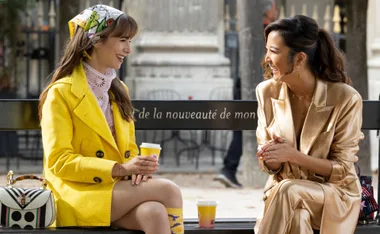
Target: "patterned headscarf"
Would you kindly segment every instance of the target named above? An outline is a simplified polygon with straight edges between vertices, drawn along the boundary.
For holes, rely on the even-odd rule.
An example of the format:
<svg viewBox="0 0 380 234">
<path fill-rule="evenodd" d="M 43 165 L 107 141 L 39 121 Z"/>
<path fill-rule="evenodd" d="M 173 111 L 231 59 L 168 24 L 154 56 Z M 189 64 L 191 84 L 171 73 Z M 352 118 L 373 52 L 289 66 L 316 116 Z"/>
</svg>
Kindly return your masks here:
<svg viewBox="0 0 380 234">
<path fill-rule="evenodd" d="M 105 5 L 99 4 L 94 6 L 93 6 L 86 9 L 68 22 L 70 34 L 70 39 L 74 36 L 77 26 L 83 27 L 84 31 L 88 33 L 88 37 L 91 38 L 97 33 L 101 32 L 115 21 L 116 21 L 118 17 L 125 13 L 116 9 L 112 7 Z"/>
</svg>

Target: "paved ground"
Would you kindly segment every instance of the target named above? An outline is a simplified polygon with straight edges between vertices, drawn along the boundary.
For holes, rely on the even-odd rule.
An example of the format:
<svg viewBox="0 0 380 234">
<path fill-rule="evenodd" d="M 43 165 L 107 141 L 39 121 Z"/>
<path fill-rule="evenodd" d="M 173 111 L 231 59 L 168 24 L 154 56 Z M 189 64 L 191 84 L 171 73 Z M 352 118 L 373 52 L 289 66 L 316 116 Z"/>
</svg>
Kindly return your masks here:
<svg viewBox="0 0 380 234">
<path fill-rule="evenodd" d="M 181 187 L 184 201 L 184 218 L 197 218 L 197 213 L 196 202 L 199 200 L 216 200 L 218 205 L 217 210 L 217 218 L 251 218 L 259 216 L 262 212 L 264 207 L 261 199 L 262 197 L 262 189 L 236 189 L 226 188 L 221 183 L 212 180 L 216 174 L 164 174 L 161 176 L 170 179 L 177 183 Z"/>
</svg>

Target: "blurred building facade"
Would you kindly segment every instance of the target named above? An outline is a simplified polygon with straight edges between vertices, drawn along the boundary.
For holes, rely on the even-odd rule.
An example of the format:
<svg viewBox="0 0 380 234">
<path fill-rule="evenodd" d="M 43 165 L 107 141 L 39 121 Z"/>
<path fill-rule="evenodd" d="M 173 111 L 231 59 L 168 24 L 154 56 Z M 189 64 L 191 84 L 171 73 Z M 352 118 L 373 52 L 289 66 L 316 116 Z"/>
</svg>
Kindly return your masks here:
<svg viewBox="0 0 380 234">
<path fill-rule="evenodd" d="M 371 100 L 380 100 L 380 1 L 374 0 L 369 0 L 368 10 L 367 25 L 367 39 L 368 71 L 369 94 L 368 98 Z M 370 133 L 371 153 L 372 157 L 371 160 L 372 170 L 377 168 L 380 152 L 379 142 L 380 132 L 372 131 Z"/>
</svg>

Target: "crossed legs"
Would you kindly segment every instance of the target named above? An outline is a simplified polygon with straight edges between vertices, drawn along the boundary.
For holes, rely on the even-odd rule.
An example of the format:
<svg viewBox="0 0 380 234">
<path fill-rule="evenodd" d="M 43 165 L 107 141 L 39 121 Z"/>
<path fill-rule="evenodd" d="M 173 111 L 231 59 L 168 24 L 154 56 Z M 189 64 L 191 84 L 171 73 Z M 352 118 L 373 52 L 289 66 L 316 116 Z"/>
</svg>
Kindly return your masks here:
<svg viewBox="0 0 380 234">
<path fill-rule="evenodd" d="M 264 216 L 261 222 L 259 230 L 259 234 L 313 234 L 313 228 L 319 229 L 321 221 L 322 212 L 325 198 L 322 187 L 315 182 L 304 180 L 287 179 L 280 182 L 273 190 L 268 198 Z"/>
<path fill-rule="evenodd" d="M 171 234 L 170 223 L 168 217 L 168 208 L 175 208 L 182 209 L 182 196 L 179 187 L 171 181 L 164 179 L 151 179 L 146 182 L 142 183 L 138 186 L 132 186 L 130 181 L 120 181 L 114 186 L 111 211 L 111 221 L 112 225 L 117 227 L 135 230 L 142 230 L 147 234 Z"/>
</svg>

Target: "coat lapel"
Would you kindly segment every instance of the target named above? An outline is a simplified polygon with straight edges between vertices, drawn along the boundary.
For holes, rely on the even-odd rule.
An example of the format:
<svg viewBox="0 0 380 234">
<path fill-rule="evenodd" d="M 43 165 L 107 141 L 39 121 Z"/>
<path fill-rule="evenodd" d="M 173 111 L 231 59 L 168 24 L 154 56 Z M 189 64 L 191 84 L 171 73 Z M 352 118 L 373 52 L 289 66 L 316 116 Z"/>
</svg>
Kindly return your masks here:
<svg viewBox="0 0 380 234">
<path fill-rule="evenodd" d="M 309 109 L 308 113 L 306 117 L 300 139 L 300 151 L 305 154 L 308 154 L 313 144 L 328 120 L 332 110 L 333 110 L 333 106 L 326 106 L 327 96 L 327 83 L 317 78 L 317 83 L 312 102 Z"/>
<path fill-rule="evenodd" d="M 283 82 L 278 99 L 272 99 L 272 104 L 274 117 L 278 127 L 280 131 L 280 136 L 284 138 L 295 148 L 297 148 L 297 144 L 295 136 L 295 131 L 293 121 L 292 111 L 290 101 L 288 95 L 288 88 L 285 82 Z M 291 171 L 287 171 L 288 178 L 300 178 L 300 171 L 299 166 L 288 163 L 289 167 L 290 167 Z"/>
<path fill-rule="evenodd" d="M 116 143 L 109 128 L 108 124 L 104 115 L 95 97 L 92 93 L 88 85 L 83 68 L 82 64 L 74 69 L 72 76 L 76 78 L 72 78 L 72 86 L 71 90 L 73 94 L 77 96 L 81 100 L 77 106 L 74 110 L 74 114 L 93 130 L 101 137 L 117 150 L 118 150 Z"/>
<path fill-rule="evenodd" d="M 126 143 L 129 142 L 129 123 L 122 118 L 120 111 L 116 103 L 112 101 L 112 106 L 111 106 L 113 113 L 115 130 L 116 132 L 117 145 L 118 145 L 119 152 L 124 153 L 127 148 Z"/>
<path fill-rule="evenodd" d="M 274 117 L 278 127 L 280 131 L 280 136 L 284 137 L 289 143 L 295 147 L 296 145 L 295 137 L 295 133 L 292 115 L 292 112 L 290 102 L 287 93 L 287 88 L 288 90 L 286 83 L 282 83 L 282 86 L 278 99 L 276 99 L 272 98 L 272 104 Z"/>
</svg>

